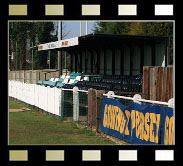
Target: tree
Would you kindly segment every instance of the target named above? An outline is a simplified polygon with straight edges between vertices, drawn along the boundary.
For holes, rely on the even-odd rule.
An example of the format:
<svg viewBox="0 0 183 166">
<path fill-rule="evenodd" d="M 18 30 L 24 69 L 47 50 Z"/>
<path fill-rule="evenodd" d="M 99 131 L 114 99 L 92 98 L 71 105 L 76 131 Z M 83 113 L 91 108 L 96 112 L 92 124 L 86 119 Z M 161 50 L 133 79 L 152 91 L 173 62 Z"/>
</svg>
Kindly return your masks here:
<svg viewBox="0 0 183 166">
<path fill-rule="evenodd" d="M 174 63 L 173 62 L 173 23 L 171 22 L 97 22 L 95 25 L 94 30 L 92 30 L 96 33 L 102 33 L 106 34 L 110 33 L 111 34 L 122 34 L 137 35 L 141 35 L 160 36 L 169 36 L 170 38 L 170 64 Z"/>
<path fill-rule="evenodd" d="M 143 24 L 140 22 L 134 22 L 129 25 L 129 29 L 128 34 L 131 35 L 144 35 L 145 34 L 144 31 Z"/>
<path fill-rule="evenodd" d="M 31 26 L 31 29 L 29 33 L 30 37 L 30 40 L 34 42 L 34 45 L 39 45 L 39 44 L 51 42 L 59 40 L 58 39 L 57 35 L 58 27 L 57 22 L 32 22 L 30 28 Z M 48 68 L 47 60 L 48 56 L 48 51 L 39 51 L 41 52 L 37 52 L 36 56 L 34 58 L 34 68 L 37 69 L 43 69 Z M 53 50 L 51 52 L 50 59 L 51 57 L 50 64 L 50 68 L 55 69 L 53 68 L 57 68 L 57 66 L 58 56 L 57 51 Z M 63 38 L 67 36 L 69 32 L 69 31 L 66 30 L 66 26 L 63 22 L 62 31 L 62 36 Z"/>
<path fill-rule="evenodd" d="M 117 34 L 127 34 L 129 31 L 129 25 L 132 23 L 126 22 L 121 23 L 123 22 L 96 22 L 96 23 L 93 30 L 96 33 L 102 33 Z"/>
<path fill-rule="evenodd" d="M 14 66 L 13 67 L 18 69 L 20 70 L 24 68 L 26 64 L 26 48 L 28 32 L 27 33 L 28 26 L 29 25 L 24 22 L 10 22 L 10 31 L 9 35 L 10 45 L 10 52 L 15 52 L 16 50 L 16 42 L 18 46 L 17 49 L 17 55 L 15 55 L 17 60 L 17 65 L 14 62 Z"/>
<path fill-rule="evenodd" d="M 57 38 L 53 33 L 54 29 L 55 30 L 53 22 L 35 22 L 34 24 L 35 28 L 35 32 L 37 37 L 37 41 L 35 42 L 35 46 L 36 45 L 49 42 L 54 41 L 58 40 L 57 39 Z M 47 60 L 48 56 L 48 51 L 41 51 L 41 53 L 40 51 L 36 57 L 35 55 L 35 68 L 39 69 L 43 69 L 48 68 Z M 52 57 L 53 57 L 52 53 L 51 56 Z"/>
<path fill-rule="evenodd" d="M 9 32 L 10 53 L 15 52 L 16 42 L 18 45 L 18 53 L 16 56 L 18 62 L 17 69 L 20 70 L 27 69 L 31 69 L 32 64 L 31 63 L 31 52 L 30 48 L 32 45 L 32 41 L 34 45 L 39 45 L 37 44 L 45 43 L 58 40 L 57 39 L 57 35 L 53 32 L 55 31 L 55 27 L 53 22 L 34 22 L 30 21 L 32 22 L 10 22 L 9 27 Z M 47 65 L 47 57 L 48 53 L 46 51 L 44 52 L 39 52 L 38 56 L 34 56 L 34 69 L 39 69 L 48 68 Z M 54 68 L 57 63 L 54 61 L 58 60 L 56 59 L 57 55 L 52 53 L 51 56 L 52 60 L 51 67 Z M 11 70 L 16 69 L 16 65 L 15 60 L 11 65 Z M 29 63 L 26 62 L 29 60 Z"/>
</svg>

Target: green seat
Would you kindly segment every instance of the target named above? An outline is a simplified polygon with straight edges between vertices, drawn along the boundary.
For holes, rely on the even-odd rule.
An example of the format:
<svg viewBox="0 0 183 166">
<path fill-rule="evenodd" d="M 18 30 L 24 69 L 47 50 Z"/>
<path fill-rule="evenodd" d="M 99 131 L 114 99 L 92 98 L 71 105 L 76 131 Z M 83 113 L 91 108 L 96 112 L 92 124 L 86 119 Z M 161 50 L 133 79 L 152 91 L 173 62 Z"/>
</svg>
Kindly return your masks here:
<svg viewBox="0 0 183 166">
<path fill-rule="evenodd" d="M 55 86 L 58 88 L 60 88 L 65 84 L 63 83 L 58 81 Z"/>
<path fill-rule="evenodd" d="M 49 84 L 51 80 L 52 81 L 54 79 L 52 78 L 49 79 L 43 82 L 43 84 L 46 88 Z"/>
<path fill-rule="evenodd" d="M 43 81 L 42 80 L 38 80 L 37 85 L 42 85 L 43 83 Z"/>
<path fill-rule="evenodd" d="M 70 79 L 76 79 L 77 76 L 81 76 L 83 74 L 81 73 L 71 73 L 70 75 Z"/>
</svg>

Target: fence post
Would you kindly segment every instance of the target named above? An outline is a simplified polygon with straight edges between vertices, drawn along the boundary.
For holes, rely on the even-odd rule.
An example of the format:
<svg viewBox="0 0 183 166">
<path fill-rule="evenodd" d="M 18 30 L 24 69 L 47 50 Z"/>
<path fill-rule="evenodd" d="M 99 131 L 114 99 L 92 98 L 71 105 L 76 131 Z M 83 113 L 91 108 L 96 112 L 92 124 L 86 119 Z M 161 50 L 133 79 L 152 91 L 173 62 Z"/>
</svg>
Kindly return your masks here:
<svg viewBox="0 0 183 166">
<path fill-rule="evenodd" d="M 101 125 L 101 121 L 102 107 L 103 95 L 105 92 L 105 90 L 98 90 L 96 91 L 97 93 L 96 92 L 97 99 L 96 114 L 96 134 L 100 132 Z"/>
<path fill-rule="evenodd" d="M 91 88 L 88 90 L 88 126 L 91 130 L 95 125 L 96 127 L 96 90 Z"/>
<path fill-rule="evenodd" d="M 60 96 L 60 100 L 59 104 L 60 102 L 59 109 L 59 114 L 61 117 L 62 119 L 63 117 L 63 107 L 64 101 L 63 103 L 64 97 L 64 92 L 61 87 Z"/>
<path fill-rule="evenodd" d="M 74 87 L 73 90 L 73 121 L 79 121 L 79 98 L 78 87 Z"/>
</svg>

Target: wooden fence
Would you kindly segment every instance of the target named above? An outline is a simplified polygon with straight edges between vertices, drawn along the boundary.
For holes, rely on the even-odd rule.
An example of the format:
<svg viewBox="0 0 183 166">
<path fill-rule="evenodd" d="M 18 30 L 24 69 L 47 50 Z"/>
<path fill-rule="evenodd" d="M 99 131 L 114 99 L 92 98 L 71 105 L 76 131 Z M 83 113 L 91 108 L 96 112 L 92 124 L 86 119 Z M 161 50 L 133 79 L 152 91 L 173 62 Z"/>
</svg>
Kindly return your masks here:
<svg viewBox="0 0 183 166">
<path fill-rule="evenodd" d="M 169 99 L 173 98 L 173 68 L 172 66 L 164 67 L 154 67 L 144 66 L 143 69 L 143 98 L 151 100 L 161 101 L 166 102 L 168 102 Z"/>
<path fill-rule="evenodd" d="M 44 80 L 42 81 L 48 80 L 48 79 L 53 77 L 54 78 L 59 77 L 59 71 L 55 70 L 23 70 L 19 71 L 9 71 L 9 80 L 14 80 L 26 83 L 30 83 L 34 84 L 37 83 L 38 80 Z"/>
</svg>

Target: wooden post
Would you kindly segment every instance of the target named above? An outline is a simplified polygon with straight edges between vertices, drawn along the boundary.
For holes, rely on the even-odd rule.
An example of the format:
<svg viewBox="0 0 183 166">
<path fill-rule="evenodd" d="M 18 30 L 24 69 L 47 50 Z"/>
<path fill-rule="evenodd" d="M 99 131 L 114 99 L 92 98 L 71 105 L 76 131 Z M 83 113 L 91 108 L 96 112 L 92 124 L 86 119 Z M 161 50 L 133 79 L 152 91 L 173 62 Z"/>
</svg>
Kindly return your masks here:
<svg viewBox="0 0 183 166">
<path fill-rule="evenodd" d="M 158 101 L 162 101 L 161 98 L 162 93 L 161 92 L 162 88 L 161 79 L 162 81 L 161 75 L 162 77 L 161 73 L 162 75 L 162 67 L 158 67 L 157 72 L 157 84 L 156 93 L 156 97 Z"/>
<path fill-rule="evenodd" d="M 88 90 L 88 128 L 92 129 L 92 128 L 96 126 L 96 101 L 97 103 L 96 98 L 96 90 L 91 88 Z"/>
<path fill-rule="evenodd" d="M 162 86 L 163 84 L 162 88 L 163 92 L 162 90 L 163 97 L 162 95 L 162 101 L 165 101 L 166 100 L 165 96 L 166 98 L 166 87 L 168 83 L 166 79 L 167 73 L 167 71 L 165 67 L 163 67 L 163 71 L 162 80 Z"/>
</svg>

